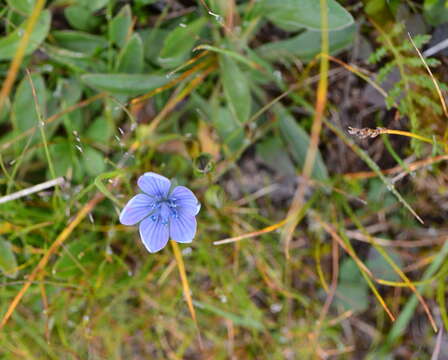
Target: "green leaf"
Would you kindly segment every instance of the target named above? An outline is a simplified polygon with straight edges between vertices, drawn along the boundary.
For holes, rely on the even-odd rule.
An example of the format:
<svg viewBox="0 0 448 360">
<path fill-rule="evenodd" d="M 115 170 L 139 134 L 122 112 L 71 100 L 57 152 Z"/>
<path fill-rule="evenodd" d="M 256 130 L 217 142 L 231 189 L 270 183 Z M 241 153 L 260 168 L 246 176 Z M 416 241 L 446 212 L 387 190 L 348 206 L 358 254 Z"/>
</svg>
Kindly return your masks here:
<svg viewBox="0 0 448 360">
<path fill-rule="evenodd" d="M 242 124 L 237 121 L 228 108 L 221 107 L 213 112 L 213 119 L 212 117 L 213 125 L 217 131 L 219 136 L 222 140 L 223 144 L 227 146 L 232 152 L 236 152 L 238 150 L 243 146 L 244 138 L 244 133 L 243 129 Z"/>
<path fill-rule="evenodd" d="M 102 72 L 107 70 L 107 67 L 104 61 L 97 57 L 94 60 L 90 55 L 61 48 L 53 46 L 47 45 L 45 47 L 46 54 L 54 61 L 67 67 L 75 72 L 85 73 L 86 72 Z"/>
<path fill-rule="evenodd" d="M 84 168 L 89 175 L 95 176 L 105 171 L 106 166 L 103 154 L 97 150 L 89 146 L 84 149 L 82 157 L 83 165 L 84 163 Z"/>
<path fill-rule="evenodd" d="M 358 312 L 361 312 L 367 309 L 369 304 L 368 293 L 368 286 L 362 276 L 355 262 L 351 258 L 347 258 L 342 262 L 339 274 L 340 279 L 339 280 L 336 292 L 337 295 L 334 301 L 334 305 L 342 307 L 346 311 L 350 310 Z"/>
<path fill-rule="evenodd" d="M 107 47 L 108 43 L 106 39 L 100 36 L 92 35 L 88 33 L 78 31 L 66 30 L 59 31 L 53 31 L 52 34 L 60 46 L 67 49 L 77 52 L 92 54 L 99 50 Z"/>
<path fill-rule="evenodd" d="M 424 5 L 424 16 L 427 21 L 430 25 L 437 26 L 448 21 L 448 8 L 446 5 L 446 0 L 425 0 Z"/>
<path fill-rule="evenodd" d="M 256 153 L 258 158 L 267 165 L 273 170 L 285 175 L 295 175 L 296 172 L 288 153 L 285 150 L 285 146 L 282 141 L 279 137 L 270 137 L 256 144 Z"/>
<path fill-rule="evenodd" d="M 321 13 L 319 0 L 283 0 L 280 6 L 278 0 L 262 0 L 257 9 L 261 15 L 265 16 L 277 26 L 287 31 L 296 31 L 305 28 L 316 30 L 321 30 Z M 327 0 L 328 12 L 328 30 L 334 30 L 341 29 L 353 24 L 354 20 L 350 13 L 345 10 L 336 0 Z"/>
<path fill-rule="evenodd" d="M 373 247 L 371 247 L 368 254 L 368 260 L 366 261 L 366 265 L 371 271 L 375 278 L 381 279 L 389 281 L 399 281 L 400 277 L 394 270 L 391 266 L 379 252 Z M 394 252 L 388 252 L 390 256 L 395 263 L 399 268 L 402 268 L 403 262 L 398 254 Z"/>
<path fill-rule="evenodd" d="M 118 72 L 125 73 L 141 73 L 143 70 L 144 61 L 143 56 L 143 42 L 138 34 L 134 34 L 122 49 L 119 54 L 117 64 L 117 68 Z"/>
<path fill-rule="evenodd" d="M 113 134 L 113 129 L 109 121 L 105 117 L 101 116 L 96 118 L 94 122 L 91 124 L 86 133 L 87 137 L 96 142 L 106 143 L 110 139 Z"/>
<path fill-rule="evenodd" d="M 308 30 L 298 35 L 285 40 L 268 43 L 257 48 L 257 52 L 265 59 L 271 61 L 277 61 L 283 58 L 298 58 L 303 61 L 310 61 L 316 57 L 321 51 L 321 32 Z M 343 50 L 352 44 L 354 38 L 356 26 L 354 25 L 341 30 L 338 30 L 329 32 L 329 46 L 330 54 L 335 54 Z"/>
<path fill-rule="evenodd" d="M 77 30 L 88 31 L 95 29 L 101 22 L 100 18 L 92 15 L 92 11 L 88 8 L 80 5 L 73 5 L 66 8 L 65 7 L 64 14 L 70 25 Z"/>
<path fill-rule="evenodd" d="M 20 13 L 30 15 L 34 7 L 35 1 L 36 0 L 7 0 L 8 6 Z"/>
<path fill-rule="evenodd" d="M 20 83 L 15 94 L 12 109 L 12 114 L 14 126 L 19 132 L 23 132 L 37 125 L 39 120 L 35 107 L 35 102 L 32 93 L 31 85 L 28 77 L 24 77 Z M 38 74 L 32 74 L 31 76 L 38 101 L 40 111 L 44 117 L 45 116 L 46 110 L 46 89 L 43 77 Z"/>
<path fill-rule="evenodd" d="M 9 98 L 8 96 L 5 100 L 3 107 L 0 110 L 0 124 L 6 121 L 11 110 L 11 103 Z"/>
<path fill-rule="evenodd" d="M 128 35 L 130 28 L 132 24 L 132 16 L 131 9 L 129 5 L 125 5 L 115 17 L 111 21 L 109 25 L 109 38 L 112 42 L 122 48 L 126 42 L 126 39 Z"/>
<path fill-rule="evenodd" d="M 252 101 L 248 79 L 238 66 L 234 59 L 226 55 L 220 55 L 220 66 L 225 97 L 232 112 L 236 119 L 242 123 L 245 123 L 249 118 L 251 111 Z"/>
<path fill-rule="evenodd" d="M 98 11 L 99 10 L 105 6 L 106 6 L 109 1 L 110 0 L 77 0 L 77 4 L 82 6 L 88 9 L 92 12 Z"/>
<path fill-rule="evenodd" d="M 25 55 L 28 55 L 35 51 L 46 38 L 50 28 L 51 16 L 50 11 L 46 10 L 41 13 L 30 37 L 25 53 Z M 18 45 L 24 33 L 28 23 L 28 19 L 18 27 L 15 31 L 0 39 L 0 60 L 11 60 L 17 51 Z"/>
<path fill-rule="evenodd" d="M 60 77 L 57 84 L 57 88 L 59 92 L 59 95 L 66 105 L 73 105 L 78 102 L 81 98 L 83 89 L 80 82 L 74 78 L 64 78 Z"/>
<path fill-rule="evenodd" d="M 171 31 L 164 41 L 164 45 L 158 59 L 159 64 L 163 67 L 168 68 L 173 68 L 179 66 L 190 57 L 190 53 L 197 40 L 197 38 L 207 21 L 206 17 L 201 17 L 199 19 L 184 26 L 180 26 Z"/>
<path fill-rule="evenodd" d="M 173 79 L 163 75 L 132 74 L 113 74 L 106 73 L 102 74 L 86 74 L 81 77 L 85 83 L 101 91 L 106 91 L 115 94 L 134 96 L 140 95 L 160 87 Z"/>
<path fill-rule="evenodd" d="M 299 125 L 288 111 L 281 106 L 276 106 L 275 111 L 278 118 L 279 128 L 291 151 L 291 154 L 295 162 L 303 169 L 310 141 L 308 135 Z M 315 159 L 312 177 L 322 181 L 328 179 L 328 173 L 325 164 L 319 151 L 318 151 Z"/>
<path fill-rule="evenodd" d="M 8 277 L 12 278 L 16 278 L 18 272 L 17 265 L 17 261 L 14 252 L 12 251 L 12 247 L 10 243 L 1 238 L 0 239 L 0 269 L 3 274 Z"/>
<path fill-rule="evenodd" d="M 144 46 L 144 53 L 145 59 L 152 63 L 157 64 L 157 60 L 158 56 L 164 45 L 165 38 L 168 36 L 169 32 L 168 30 L 157 28 L 152 29 L 146 29 L 139 32 L 139 34 L 143 40 Z"/>
<path fill-rule="evenodd" d="M 66 139 L 58 138 L 54 139 L 54 143 L 49 145 L 49 149 L 52 159 L 56 159 L 58 161 L 54 161 L 54 168 L 56 176 L 67 176 L 68 173 L 72 173 L 75 181 L 81 180 L 83 176 L 83 171 L 81 168 L 79 160 L 76 156 L 74 151 L 78 151 Z"/>
</svg>

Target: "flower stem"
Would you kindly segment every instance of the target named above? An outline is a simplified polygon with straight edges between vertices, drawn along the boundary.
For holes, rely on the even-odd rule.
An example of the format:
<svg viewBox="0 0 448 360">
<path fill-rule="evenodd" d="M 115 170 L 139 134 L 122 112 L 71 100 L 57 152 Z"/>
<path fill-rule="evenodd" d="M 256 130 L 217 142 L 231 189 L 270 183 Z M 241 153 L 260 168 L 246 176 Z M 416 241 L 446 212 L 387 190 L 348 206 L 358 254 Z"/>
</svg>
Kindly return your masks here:
<svg viewBox="0 0 448 360">
<path fill-rule="evenodd" d="M 183 293 L 189 309 L 192 318 L 198 333 L 198 337 L 199 345 L 201 350 L 203 349 L 203 345 L 201 336 L 198 325 L 195 311 L 192 300 L 190 288 L 186 273 L 185 267 L 183 259 L 182 254 L 177 243 L 173 240 L 170 240 L 176 261 L 179 272 L 181 279 L 183 289 Z"/>
</svg>

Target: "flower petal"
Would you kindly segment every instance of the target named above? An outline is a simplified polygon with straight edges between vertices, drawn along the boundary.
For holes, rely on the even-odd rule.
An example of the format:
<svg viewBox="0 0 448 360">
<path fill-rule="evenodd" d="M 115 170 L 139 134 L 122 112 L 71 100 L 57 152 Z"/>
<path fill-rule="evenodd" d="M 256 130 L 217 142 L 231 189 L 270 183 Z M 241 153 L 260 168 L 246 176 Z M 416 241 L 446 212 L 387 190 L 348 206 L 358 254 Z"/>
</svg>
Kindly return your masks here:
<svg viewBox="0 0 448 360">
<path fill-rule="evenodd" d="M 165 177 L 152 172 L 148 172 L 141 176 L 140 176 L 137 182 L 138 185 L 142 191 L 151 196 L 160 197 L 167 197 L 171 184 L 170 180 Z"/>
<path fill-rule="evenodd" d="M 152 209 L 151 207 L 154 202 L 152 198 L 144 194 L 138 194 L 129 200 L 128 202 L 121 212 L 119 220 L 124 225 L 133 225 L 139 222 L 144 218 L 149 215 Z"/>
<path fill-rule="evenodd" d="M 168 224 L 162 224 L 160 216 L 156 218 L 151 216 L 141 222 L 139 229 L 141 238 L 143 243 L 148 251 L 152 253 L 156 252 L 160 250 L 165 247 L 168 241 L 169 237 L 169 228 Z"/>
<path fill-rule="evenodd" d="M 179 213 L 177 217 L 170 219 L 170 237 L 177 242 L 182 243 L 190 243 L 193 239 L 195 235 L 197 227 L 197 224 L 195 216 L 183 213 Z"/>
<path fill-rule="evenodd" d="M 200 204 L 195 196 L 191 190 L 184 186 L 177 186 L 170 195 L 170 199 L 175 200 L 178 208 L 179 212 L 193 216 L 197 215 L 200 209 Z"/>
</svg>

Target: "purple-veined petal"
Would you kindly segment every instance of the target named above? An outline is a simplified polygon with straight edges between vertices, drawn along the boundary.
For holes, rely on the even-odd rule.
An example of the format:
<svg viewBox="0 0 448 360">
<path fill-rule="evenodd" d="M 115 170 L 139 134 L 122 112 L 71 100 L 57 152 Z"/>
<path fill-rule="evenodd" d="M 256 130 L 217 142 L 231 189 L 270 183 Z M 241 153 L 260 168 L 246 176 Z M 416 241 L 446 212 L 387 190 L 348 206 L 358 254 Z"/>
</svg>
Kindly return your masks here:
<svg viewBox="0 0 448 360">
<path fill-rule="evenodd" d="M 169 237 L 169 228 L 168 224 L 163 224 L 160 217 L 154 216 L 149 216 L 140 223 L 139 229 L 141 238 L 143 243 L 148 251 L 152 253 L 156 252 L 160 250 L 165 247 L 168 241 Z"/>
<path fill-rule="evenodd" d="M 179 212 L 182 213 L 194 216 L 197 215 L 200 209 L 200 204 L 195 196 L 191 190 L 184 186 L 176 186 L 170 195 L 170 199 L 176 200 L 175 201 Z"/>
<path fill-rule="evenodd" d="M 195 216 L 184 213 L 179 213 L 177 217 L 170 217 L 170 237 L 177 242 L 182 243 L 188 243 L 192 241 L 195 235 L 197 227 L 197 224 Z"/>
<path fill-rule="evenodd" d="M 124 225 L 133 225 L 139 222 L 144 218 L 149 215 L 152 210 L 152 206 L 154 202 L 152 198 L 144 194 L 139 194 L 131 198 L 121 212 L 119 220 Z"/>
<path fill-rule="evenodd" d="M 160 197 L 167 197 L 171 184 L 170 180 L 165 177 L 152 172 L 148 172 L 141 176 L 140 176 L 137 182 L 138 185 L 142 191 L 151 196 Z"/>
</svg>

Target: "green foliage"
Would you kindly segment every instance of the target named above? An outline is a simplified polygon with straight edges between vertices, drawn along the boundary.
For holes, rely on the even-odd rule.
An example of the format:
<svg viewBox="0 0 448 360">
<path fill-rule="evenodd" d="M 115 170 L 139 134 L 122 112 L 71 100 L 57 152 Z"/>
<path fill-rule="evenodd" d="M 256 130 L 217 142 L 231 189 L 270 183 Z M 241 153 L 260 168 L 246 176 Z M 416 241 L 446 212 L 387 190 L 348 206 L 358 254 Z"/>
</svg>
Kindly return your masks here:
<svg viewBox="0 0 448 360">
<path fill-rule="evenodd" d="M 385 83 L 391 75 L 394 70 L 398 70 L 399 74 L 399 79 L 393 83 L 392 88 L 388 91 L 388 95 L 386 101 L 388 108 L 396 107 L 402 115 L 409 117 L 412 131 L 417 132 L 422 131 L 423 122 L 418 120 L 425 112 L 428 117 L 427 109 L 429 108 L 437 115 L 442 115 L 442 108 L 438 98 L 434 96 L 434 83 L 427 73 L 424 65 L 417 52 L 409 39 L 402 41 L 404 34 L 404 29 L 402 24 L 396 24 L 389 33 L 383 33 L 378 39 L 382 45 L 371 54 L 368 61 L 372 64 L 377 64 L 381 61 L 384 61 L 377 75 L 376 81 L 380 84 Z M 416 35 L 413 39 L 415 45 L 419 50 L 431 38 L 427 35 Z M 440 64 L 437 59 L 427 59 L 426 62 L 429 67 L 434 67 Z M 441 84 L 442 89 L 447 85 Z"/>
<path fill-rule="evenodd" d="M 222 73 L 223 90 L 229 107 L 231 110 L 233 115 L 239 122 L 243 123 L 247 122 L 251 113 L 251 104 L 252 100 L 250 90 L 249 80 L 245 75 L 236 62 L 229 56 L 224 55 L 220 57 L 220 66 Z"/>
<path fill-rule="evenodd" d="M 28 45 L 25 52 L 26 56 L 30 54 L 38 48 L 47 36 L 50 28 L 51 16 L 50 10 L 44 10 L 39 17 L 35 28 L 30 37 Z M 24 33 L 27 26 L 27 21 L 26 21 L 12 32 L 5 36 L 0 39 L 0 60 L 8 60 L 12 59 L 18 48 L 18 45 Z"/>
<path fill-rule="evenodd" d="M 288 111 L 279 105 L 276 109 L 276 113 L 279 118 L 279 127 L 282 134 L 290 148 L 292 157 L 301 169 L 304 166 L 307 150 L 309 146 L 309 135 L 297 124 L 292 115 L 287 112 Z M 328 173 L 322 157 L 320 153 L 317 154 L 312 174 L 317 180 L 328 180 Z"/>
<path fill-rule="evenodd" d="M 0 319 L 43 258 L 46 262 L 15 308 L 0 337 L 0 359 L 167 359 L 213 358 L 306 359 L 316 357 L 356 356 L 383 358 L 376 354 L 410 354 L 428 359 L 433 350 L 433 336 L 422 336 L 417 355 L 407 325 L 417 316 L 425 331 L 421 307 L 410 290 L 378 285 L 377 279 L 403 282 L 392 264 L 402 269 L 434 259 L 427 269 L 407 272 L 412 281 L 426 281 L 418 287 L 432 310 L 436 299 L 442 319 L 447 322 L 444 281 L 448 248 L 431 234 L 443 233 L 446 220 L 446 175 L 438 161 L 422 168 L 409 166 L 419 174 L 381 172 L 415 153 L 400 138 L 383 136 L 357 145 L 344 129 L 370 120 L 370 112 L 359 96 L 366 85 L 335 63 L 330 63 L 330 73 L 320 72 L 322 38 L 320 0 L 252 1 L 59 0 L 48 2 L 38 18 L 15 79 L 0 111 L 0 274 L 2 278 Z M 389 10 L 398 15 L 397 1 L 359 2 L 328 0 L 329 51 L 333 56 L 347 50 L 341 59 L 362 69 L 368 43 L 375 46 L 368 69 L 377 73 L 376 82 L 385 83 L 398 68 L 401 77 L 388 92 L 386 103 L 411 119 L 412 129 L 440 140 L 446 126 L 434 86 L 402 28 L 395 26 L 376 41 L 369 11 Z M 118 222 L 121 208 L 138 190 L 137 177 L 152 170 L 192 189 L 201 202 L 196 239 L 190 244 L 180 244 L 197 316 L 197 325 L 189 314 L 171 247 L 150 256 L 140 242 L 138 227 L 125 227 Z M 0 83 L 5 85 L 10 67 L 29 21 L 36 0 L 6 0 L 0 8 Z M 327 102 L 311 179 L 302 178 L 316 107 L 316 83 L 327 76 L 329 81 Z M 281 227 L 299 184 L 305 184 L 297 229 L 292 234 L 290 258 L 286 260 Z M 436 24 L 445 17 L 439 3 L 433 0 L 411 9 Z M 60 176 L 64 176 L 63 184 L 11 200 L 11 195 Z M 399 319 L 395 324 L 387 321 L 379 296 Z M 215 246 L 215 241 L 247 234 L 236 242 Z M 436 59 L 425 59 L 435 73 L 444 71 Z M 413 208 L 426 222 L 420 226 L 409 213 Z M 420 49 L 429 38 L 417 35 L 414 40 Z M 369 179 L 362 161 L 381 179 Z M 421 239 L 434 241 L 423 250 L 416 246 Z M 385 124 L 389 119 L 380 110 L 374 114 Z M 423 155 L 435 151 L 430 144 L 422 146 Z M 369 233 L 385 247 L 369 244 Z M 204 350 L 198 344 L 198 328 L 202 335 Z M 350 331 L 362 324 L 368 332 Z M 34 98 L 27 69 L 37 94 Z M 356 54 L 349 52 L 357 38 Z M 393 158 L 383 151 L 383 141 Z"/>
<path fill-rule="evenodd" d="M 306 30 L 298 35 L 285 40 L 271 42 L 257 48 L 257 52 L 259 52 L 262 57 L 270 61 L 275 61 L 279 59 L 293 59 L 297 58 L 306 62 L 313 60 L 320 52 L 321 32 L 313 30 Z M 341 30 L 336 30 L 329 32 L 330 49 L 330 53 L 334 55 L 340 52 L 348 47 L 352 44 L 356 28 L 354 24 Z"/>
<path fill-rule="evenodd" d="M 448 21 L 448 2 L 445 0 L 424 0 L 424 15 L 426 19 L 431 25 L 436 26 L 444 23 Z"/>
<path fill-rule="evenodd" d="M 16 257 L 12 249 L 11 244 L 0 237 L 0 270 L 2 273 L 4 275 L 11 278 L 16 278 L 18 273 Z"/>
<path fill-rule="evenodd" d="M 334 305 L 342 307 L 346 311 L 348 310 L 360 312 L 366 310 L 368 307 L 368 288 L 366 283 L 362 277 L 357 265 L 352 259 L 347 259 L 341 263 L 340 275 L 337 290 L 336 289 L 338 295 Z"/>
<path fill-rule="evenodd" d="M 321 30 L 321 14 L 320 1 L 310 0 L 284 0 L 281 7 L 276 0 L 263 0 L 259 2 L 258 11 L 265 16 L 275 24 L 286 31 L 296 31 L 305 28 L 312 30 Z M 339 30 L 351 25 L 354 21 L 350 13 L 345 10 L 336 0 L 328 0 L 328 30 Z"/>
</svg>

